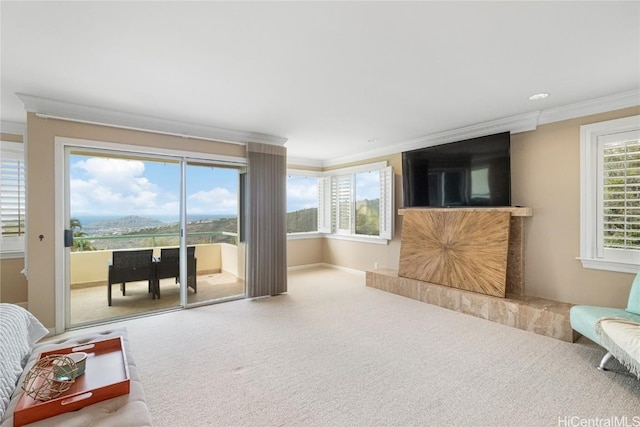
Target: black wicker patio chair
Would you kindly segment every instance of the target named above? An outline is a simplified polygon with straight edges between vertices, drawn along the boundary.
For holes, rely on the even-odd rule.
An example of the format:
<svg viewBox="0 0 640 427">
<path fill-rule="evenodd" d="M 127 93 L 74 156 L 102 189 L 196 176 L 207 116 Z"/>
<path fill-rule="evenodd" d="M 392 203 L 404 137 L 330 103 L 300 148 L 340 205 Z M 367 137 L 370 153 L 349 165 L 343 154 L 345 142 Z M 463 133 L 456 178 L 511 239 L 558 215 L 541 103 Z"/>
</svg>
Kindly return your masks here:
<svg viewBox="0 0 640 427">
<path fill-rule="evenodd" d="M 178 283 L 180 275 L 179 262 L 179 248 L 162 248 L 160 258 L 156 263 L 156 281 L 154 287 L 156 296 L 160 298 L 160 288 L 159 283 L 160 279 L 171 278 L 175 278 L 175 282 Z M 197 293 L 197 287 L 196 272 L 197 260 L 195 257 L 195 247 L 190 245 L 187 249 L 187 286 L 193 289 L 194 293 Z"/>
<path fill-rule="evenodd" d="M 153 259 L 153 249 L 144 250 L 120 251 L 114 251 L 112 254 L 112 261 L 109 266 L 108 275 L 108 305 L 112 306 L 112 284 L 121 284 L 122 295 L 126 297 L 126 283 L 130 282 L 147 280 L 149 285 L 149 292 L 153 293 L 153 299 L 156 296 L 154 290 L 155 271 Z"/>
</svg>

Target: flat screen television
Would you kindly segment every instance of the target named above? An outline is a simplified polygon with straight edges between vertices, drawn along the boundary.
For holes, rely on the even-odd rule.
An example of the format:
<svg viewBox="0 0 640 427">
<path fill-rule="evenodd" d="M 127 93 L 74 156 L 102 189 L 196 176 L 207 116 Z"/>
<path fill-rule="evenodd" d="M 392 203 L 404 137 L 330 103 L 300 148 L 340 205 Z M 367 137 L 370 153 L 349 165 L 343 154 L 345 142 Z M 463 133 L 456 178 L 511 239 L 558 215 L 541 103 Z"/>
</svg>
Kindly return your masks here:
<svg viewBox="0 0 640 427">
<path fill-rule="evenodd" d="M 402 153 L 403 207 L 466 207 L 489 206 L 511 206 L 510 181 L 510 132 L 502 133 L 408 151 Z"/>
</svg>

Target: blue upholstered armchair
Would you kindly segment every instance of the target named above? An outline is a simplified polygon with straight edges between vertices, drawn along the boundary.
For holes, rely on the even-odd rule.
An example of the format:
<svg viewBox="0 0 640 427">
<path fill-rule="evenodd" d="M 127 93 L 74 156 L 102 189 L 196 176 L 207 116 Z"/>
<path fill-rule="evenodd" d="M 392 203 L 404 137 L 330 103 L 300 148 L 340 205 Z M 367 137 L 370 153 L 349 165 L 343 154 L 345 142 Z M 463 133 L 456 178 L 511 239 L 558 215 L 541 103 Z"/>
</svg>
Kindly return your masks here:
<svg viewBox="0 0 640 427">
<path fill-rule="evenodd" d="M 640 323 L 640 273 L 638 273 L 632 284 L 626 309 L 580 305 L 572 307 L 570 311 L 570 319 L 571 325 L 574 330 L 598 344 L 606 348 L 601 339 L 597 331 L 596 326 L 599 320 L 605 318 L 615 318 L 628 320 L 633 322 Z M 604 370 L 604 366 L 611 357 L 611 353 L 607 353 L 601 361 L 599 368 Z"/>
</svg>

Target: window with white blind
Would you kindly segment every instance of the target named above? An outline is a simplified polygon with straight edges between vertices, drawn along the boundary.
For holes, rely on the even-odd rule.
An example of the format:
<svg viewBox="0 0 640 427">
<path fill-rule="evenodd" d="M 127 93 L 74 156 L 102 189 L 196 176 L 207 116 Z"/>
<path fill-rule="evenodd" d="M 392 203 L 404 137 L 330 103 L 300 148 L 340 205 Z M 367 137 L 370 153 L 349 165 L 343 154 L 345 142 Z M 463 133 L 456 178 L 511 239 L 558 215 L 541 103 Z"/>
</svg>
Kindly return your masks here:
<svg viewBox="0 0 640 427">
<path fill-rule="evenodd" d="M 4 256 L 11 254 L 19 254 L 24 252 L 25 218 L 25 173 L 23 143 L 0 141 L 0 220 L 2 233 L 1 238 L 0 253 Z"/>
<path fill-rule="evenodd" d="M 581 259 L 584 267 L 626 272 L 640 272 L 640 115 L 627 118 L 592 124 L 581 127 L 581 173 L 582 177 L 581 224 Z"/>
<path fill-rule="evenodd" d="M 393 181 L 394 175 L 391 167 L 386 166 L 386 162 L 378 163 L 318 173 L 317 184 L 318 205 L 317 212 L 317 231 L 336 238 L 361 239 L 368 241 L 380 241 L 389 240 L 393 238 L 394 202 Z M 302 170 L 295 173 L 304 173 Z"/>
</svg>

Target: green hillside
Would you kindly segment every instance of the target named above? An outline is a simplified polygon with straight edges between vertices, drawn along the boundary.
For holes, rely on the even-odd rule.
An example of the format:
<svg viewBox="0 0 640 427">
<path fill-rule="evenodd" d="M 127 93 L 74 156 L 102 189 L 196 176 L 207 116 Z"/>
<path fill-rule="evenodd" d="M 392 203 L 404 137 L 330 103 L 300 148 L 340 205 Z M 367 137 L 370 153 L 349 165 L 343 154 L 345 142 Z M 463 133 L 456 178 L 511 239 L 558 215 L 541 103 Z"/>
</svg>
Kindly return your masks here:
<svg viewBox="0 0 640 427">
<path fill-rule="evenodd" d="M 356 201 L 356 234 L 365 235 L 379 235 L 379 199 L 365 200 Z M 287 213 L 287 232 L 290 233 L 317 231 L 317 208 L 311 208 Z"/>
<path fill-rule="evenodd" d="M 84 250 L 122 249 L 140 247 L 175 246 L 179 245 L 179 223 L 163 225 L 149 226 L 122 232 L 88 236 L 79 227 L 75 236 L 76 244 L 74 250 Z M 234 234 L 238 232 L 237 218 L 223 218 L 208 220 L 194 221 L 187 224 L 187 244 L 227 243 L 236 244 L 238 239 Z M 356 201 L 356 233 L 362 235 L 379 235 L 379 199 Z M 318 230 L 318 215 L 317 208 L 309 208 L 287 213 L 287 233 L 313 232 Z M 135 222 L 133 217 L 128 217 L 127 225 Z"/>
<path fill-rule="evenodd" d="M 309 208 L 301 210 L 287 213 L 287 233 L 311 232 L 318 230 L 317 217 L 317 208 Z"/>
<path fill-rule="evenodd" d="M 142 247 L 175 246 L 179 245 L 179 224 L 176 222 L 171 224 L 140 228 L 119 233 L 111 233 L 99 235 L 79 236 L 74 239 L 79 243 L 75 246 L 82 245 L 83 251 L 90 250 L 119 249 Z M 194 221 L 187 224 L 187 244 L 226 243 L 236 244 L 237 237 L 229 234 L 237 234 L 237 218 L 222 218 L 210 220 Z"/>
<path fill-rule="evenodd" d="M 356 234 L 365 235 L 379 235 L 379 226 L 380 206 L 379 199 L 368 200 L 364 200 L 356 201 Z"/>
</svg>

